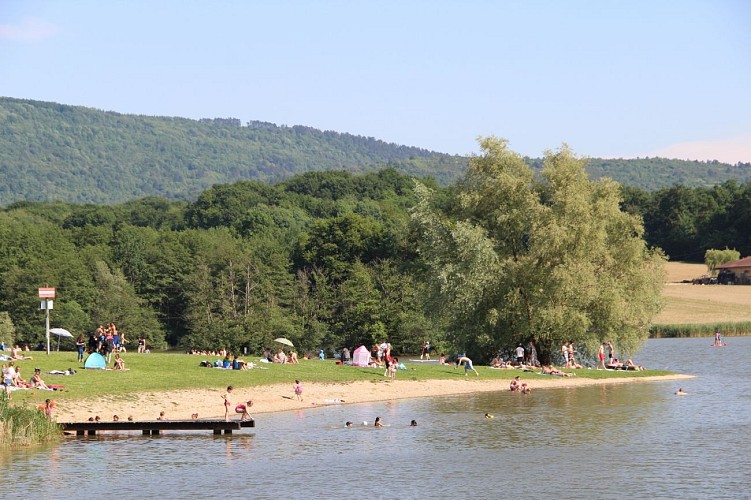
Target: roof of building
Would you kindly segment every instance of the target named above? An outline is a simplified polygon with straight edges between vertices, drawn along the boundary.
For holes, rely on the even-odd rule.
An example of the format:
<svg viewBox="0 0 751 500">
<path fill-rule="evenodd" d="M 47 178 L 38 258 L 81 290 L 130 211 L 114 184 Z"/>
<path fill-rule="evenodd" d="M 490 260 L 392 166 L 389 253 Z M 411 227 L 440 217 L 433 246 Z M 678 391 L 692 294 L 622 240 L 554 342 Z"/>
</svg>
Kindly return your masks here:
<svg viewBox="0 0 751 500">
<path fill-rule="evenodd" d="M 751 267 L 751 255 L 738 260 L 725 263 L 721 265 L 715 266 L 715 269 L 731 269 L 736 268 Z"/>
</svg>

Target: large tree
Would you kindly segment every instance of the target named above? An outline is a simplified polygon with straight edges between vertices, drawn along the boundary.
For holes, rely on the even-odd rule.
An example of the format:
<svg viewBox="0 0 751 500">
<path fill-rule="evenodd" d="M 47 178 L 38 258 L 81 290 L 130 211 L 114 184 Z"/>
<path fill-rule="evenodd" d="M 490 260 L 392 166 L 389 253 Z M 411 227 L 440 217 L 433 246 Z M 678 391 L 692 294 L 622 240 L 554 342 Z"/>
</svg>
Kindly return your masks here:
<svg viewBox="0 0 751 500">
<path fill-rule="evenodd" d="M 621 351 L 633 351 L 647 338 L 650 319 L 659 311 L 664 259 L 660 252 L 646 247 L 641 219 L 620 210 L 620 187 L 610 180 L 592 181 L 587 178 L 583 163 L 565 146 L 556 152 L 546 152 L 542 174 L 536 178 L 521 156 L 509 150 L 506 141 L 492 137 L 480 140 L 483 154 L 473 158 L 457 193 L 458 201 L 449 212 L 439 210 L 431 200 L 432 191 L 418 183 L 416 189 L 419 199 L 412 216 L 421 236 L 420 251 L 426 261 L 450 325 L 449 338 L 457 348 L 481 357 L 534 339 L 543 359 L 549 358 L 565 340 L 573 339 L 590 354 L 602 340 L 612 340 Z"/>
</svg>

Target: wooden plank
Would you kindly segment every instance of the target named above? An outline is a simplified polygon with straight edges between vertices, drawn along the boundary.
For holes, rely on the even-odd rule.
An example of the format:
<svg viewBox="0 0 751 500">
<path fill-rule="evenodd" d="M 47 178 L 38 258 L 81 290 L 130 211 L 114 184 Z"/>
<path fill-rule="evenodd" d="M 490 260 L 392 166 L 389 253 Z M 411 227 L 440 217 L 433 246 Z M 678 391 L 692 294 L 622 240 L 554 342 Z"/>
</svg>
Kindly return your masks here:
<svg viewBox="0 0 751 500">
<path fill-rule="evenodd" d="M 73 422 L 59 423 L 63 431 L 75 431 L 78 436 L 87 433 L 92 436 L 98 431 L 142 431 L 144 435 L 157 434 L 164 430 L 212 430 L 216 434 L 223 432 L 230 433 L 234 430 L 238 430 L 242 428 L 255 427 L 255 421 L 249 421 L 198 420 L 156 420 L 152 421 L 141 421 Z"/>
</svg>

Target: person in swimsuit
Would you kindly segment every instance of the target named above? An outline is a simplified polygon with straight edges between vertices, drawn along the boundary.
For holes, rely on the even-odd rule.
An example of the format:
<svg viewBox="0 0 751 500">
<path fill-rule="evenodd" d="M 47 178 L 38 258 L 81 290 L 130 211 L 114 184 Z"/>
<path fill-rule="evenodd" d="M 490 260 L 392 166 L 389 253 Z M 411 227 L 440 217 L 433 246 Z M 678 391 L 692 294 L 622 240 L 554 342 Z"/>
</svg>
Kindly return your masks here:
<svg viewBox="0 0 751 500">
<path fill-rule="evenodd" d="M 235 412 L 241 414 L 241 421 L 253 421 L 252 417 L 249 413 L 249 409 L 254 405 L 251 399 L 244 404 L 240 404 L 235 407 Z"/>
<path fill-rule="evenodd" d="M 375 427 L 382 427 L 382 424 L 381 417 L 376 417 L 374 424 Z"/>
<path fill-rule="evenodd" d="M 229 410 L 232 405 L 230 400 L 230 396 L 233 390 L 233 386 L 229 385 L 226 390 L 226 394 L 222 395 L 223 401 L 224 399 L 225 417 L 225 421 L 229 421 Z"/>
<path fill-rule="evenodd" d="M 605 355 L 605 343 L 603 343 L 599 346 L 598 351 L 598 364 L 597 368 L 600 369 L 606 369 L 605 362 L 604 363 Z"/>
<path fill-rule="evenodd" d="M 301 383 L 299 380 L 295 380 L 295 384 L 293 387 L 293 389 L 298 401 L 303 401 L 302 392 L 303 394 L 303 388 Z"/>
</svg>

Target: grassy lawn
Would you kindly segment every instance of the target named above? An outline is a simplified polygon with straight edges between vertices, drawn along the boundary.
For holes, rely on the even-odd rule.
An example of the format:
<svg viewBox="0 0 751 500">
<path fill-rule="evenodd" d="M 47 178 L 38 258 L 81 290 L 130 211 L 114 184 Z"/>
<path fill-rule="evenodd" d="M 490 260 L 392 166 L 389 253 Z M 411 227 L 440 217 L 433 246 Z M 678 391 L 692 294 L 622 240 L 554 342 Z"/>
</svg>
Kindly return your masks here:
<svg viewBox="0 0 751 500">
<path fill-rule="evenodd" d="M 378 383 L 383 381 L 383 369 L 353 367 L 336 365 L 335 360 L 301 360 L 299 365 L 277 365 L 257 363 L 258 359 L 250 356 L 245 358 L 263 367 L 245 371 L 225 370 L 198 366 L 204 357 L 178 353 L 123 354 L 128 371 L 86 370 L 76 360 L 77 354 L 73 352 L 54 352 L 49 355 L 43 352 L 30 352 L 34 359 L 15 362 L 22 368 L 22 376 L 28 381 L 35 368 L 41 368 L 46 384 L 63 385 L 64 390 L 52 392 L 37 390 L 14 391 L 13 404 L 39 404 L 49 397 L 59 401 L 69 401 L 83 398 L 100 397 L 126 398 L 132 393 L 187 389 L 221 389 L 231 384 L 238 388 L 250 388 L 261 385 L 280 384 L 290 384 L 296 379 L 308 383 L 344 383 L 356 381 L 370 381 Z M 399 380 L 442 380 L 464 378 L 464 369 L 425 363 L 412 363 L 402 360 L 409 370 L 397 373 Z M 603 371 L 583 369 L 575 370 L 577 377 L 598 379 L 664 375 L 670 372 L 651 370 L 641 372 Z M 521 372 L 517 370 L 498 370 L 483 366 L 476 366 L 481 379 L 509 380 Z M 77 370 L 77 374 L 68 376 L 47 374 L 52 370 L 66 370 L 68 367 Z M 527 372 L 523 375 L 527 379 L 551 377 Z"/>
</svg>

